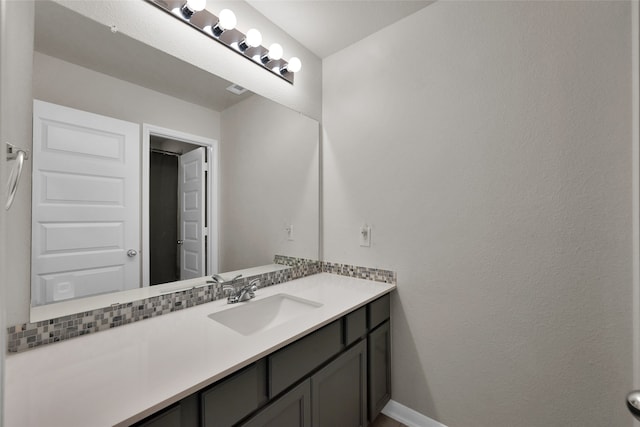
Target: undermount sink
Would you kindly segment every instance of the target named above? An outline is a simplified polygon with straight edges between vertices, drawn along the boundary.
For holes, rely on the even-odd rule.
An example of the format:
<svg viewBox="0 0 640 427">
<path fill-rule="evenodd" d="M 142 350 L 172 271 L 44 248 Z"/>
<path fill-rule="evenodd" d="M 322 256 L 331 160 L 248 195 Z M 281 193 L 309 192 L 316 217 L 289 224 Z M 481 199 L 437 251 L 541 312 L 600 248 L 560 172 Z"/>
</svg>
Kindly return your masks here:
<svg viewBox="0 0 640 427">
<path fill-rule="evenodd" d="M 320 303 L 286 294 L 277 294 L 263 299 L 247 301 L 228 309 L 210 314 L 208 317 L 217 322 L 243 335 L 249 335 L 272 328 L 318 308 L 322 306 Z"/>
</svg>

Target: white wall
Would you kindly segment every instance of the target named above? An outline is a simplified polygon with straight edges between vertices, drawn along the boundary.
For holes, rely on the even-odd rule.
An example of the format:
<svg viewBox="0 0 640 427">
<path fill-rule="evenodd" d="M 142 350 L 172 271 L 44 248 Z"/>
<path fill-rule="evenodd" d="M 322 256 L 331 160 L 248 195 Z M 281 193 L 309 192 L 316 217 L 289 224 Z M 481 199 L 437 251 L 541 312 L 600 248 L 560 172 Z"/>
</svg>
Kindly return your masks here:
<svg viewBox="0 0 640 427">
<path fill-rule="evenodd" d="M 220 271 L 229 271 L 271 263 L 275 254 L 314 259 L 318 259 L 319 209 L 319 127 L 318 122 L 262 97 L 255 95 L 223 111 L 221 116 L 222 134 L 220 149 L 221 156 L 220 215 L 220 247 L 224 248 L 219 257 Z M 285 228 L 293 223 L 293 240 L 289 240 Z"/>
<path fill-rule="evenodd" d="M 631 325 L 632 270 L 631 169 L 631 23 L 629 2 L 439 2 L 323 60 L 324 182 L 324 259 L 398 270 L 398 291 L 393 298 L 393 399 L 451 427 L 568 426 L 631 426 L 631 418 L 624 405 L 624 396 L 632 388 Z M 358 247 L 358 228 L 365 221 L 373 226 L 371 248 Z"/>
</svg>

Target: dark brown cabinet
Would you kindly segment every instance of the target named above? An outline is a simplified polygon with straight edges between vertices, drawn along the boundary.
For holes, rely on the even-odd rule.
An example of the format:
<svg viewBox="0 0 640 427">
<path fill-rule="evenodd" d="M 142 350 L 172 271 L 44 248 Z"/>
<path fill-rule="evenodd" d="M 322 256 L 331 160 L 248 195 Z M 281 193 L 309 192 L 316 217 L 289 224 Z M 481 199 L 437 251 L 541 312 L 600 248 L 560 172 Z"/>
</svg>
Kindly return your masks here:
<svg viewBox="0 0 640 427">
<path fill-rule="evenodd" d="M 379 413 L 390 398 L 390 298 L 387 294 L 300 339 L 140 422 L 135 426 L 156 427 L 229 427 L 233 426 L 252 427 L 366 427 Z"/>
<path fill-rule="evenodd" d="M 369 420 L 374 420 L 389 400 L 391 396 L 391 381 L 390 358 L 391 343 L 390 340 L 390 323 L 387 321 L 368 335 L 367 343 L 368 347 L 368 396 Z"/>
<path fill-rule="evenodd" d="M 366 427 L 368 423 L 366 410 L 367 400 L 367 362 L 365 341 L 360 341 L 311 377 L 311 390 L 312 426 L 317 427 Z"/>
<path fill-rule="evenodd" d="M 236 373 L 235 373 L 219 382 L 212 387 L 200 393 L 202 412 L 202 427 L 229 427 L 235 424 L 267 402 L 267 386 L 266 363 L 263 359 Z"/>
<path fill-rule="evenodd" d="M 242 427 L 311 427 L 311 380 L 308 379 L 270 404 L 246 422 L 242 424 Z"/>
<path fill-rule="evenodd" d="M 141 427 L 200 427 L 199 415 L 198 396 L 194 394 L 167 408 L 147 418 L 139 423 L 134 426 Z"/>
<path fill-rule="evenodd" d="M 304 377 L 342 350 L 341 321 L 337 320 L 315 332 L 298 340 L 267 357 L 269 369 L 269 397 L 274 398 L 288 387 Z"/>
</svg>

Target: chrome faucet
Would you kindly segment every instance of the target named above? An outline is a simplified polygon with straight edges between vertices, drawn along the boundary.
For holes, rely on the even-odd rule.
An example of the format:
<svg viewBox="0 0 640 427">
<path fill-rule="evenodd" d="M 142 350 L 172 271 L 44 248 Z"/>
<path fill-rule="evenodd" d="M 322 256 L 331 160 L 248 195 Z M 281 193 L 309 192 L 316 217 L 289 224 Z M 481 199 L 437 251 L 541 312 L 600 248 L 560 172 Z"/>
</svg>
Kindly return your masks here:
<svg viewBox="0 0 640 427">
<path fill-rule="evenodd" d="M 230 304 L 247 301 L 255 297 L 255 292 L 260 284 L 260 279 L 254 279 L 248 284 L 237 290 L 233 285 L 237 279 L 242 278 L 242 273 L 230 280 L 226 280 L 221 276 L 215 273 L 212 277 L 213 281 L 222 285 L 222 291 L 231 291 L 231 292 L 226 301 Z"/>
<path fill-rule="evenodd" d="M 248 284 L 238 290 L 227 298 L 227 303 L 230 304 L 248 301 L 255 297 L 255 293 L 260 283 L 260 279 L 254 279 Z M 232 290 L 235 288 L 230 286 Z"/>
<path fill-rule="evenodd" d="M 237 279 L 238 279 L 242 277 L 242 274 L 240 274 L 236 276 L 230 280 L 225 280 L 222 276 L 218 274 L 214 274 L 212 277 L 213 281 L 216 283 L 222 284 L 227 282 L 230 281 L 232 285 Z"/>
</svg>

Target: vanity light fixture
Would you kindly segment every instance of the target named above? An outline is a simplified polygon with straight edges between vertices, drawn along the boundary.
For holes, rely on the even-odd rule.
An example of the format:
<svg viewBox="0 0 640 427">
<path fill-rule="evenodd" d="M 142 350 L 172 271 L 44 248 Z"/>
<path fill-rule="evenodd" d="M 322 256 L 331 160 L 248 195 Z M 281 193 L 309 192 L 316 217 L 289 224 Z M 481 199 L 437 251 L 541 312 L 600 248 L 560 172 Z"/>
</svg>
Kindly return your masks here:
<svg viewBox="0 0 640 427">
<path fill-rule="evenodd" d="M 192 17 L 194 13 L 204 10 L 206 4 L 206 0 L 187 0 L 185 4 L 180 8 L 180 12 L 184 18 L 188 20 Z"/>
<path fill-rule="evenodd" d="M 283 49 L 281 45 L 277 43 L 272 43 L 265 55 L 261 56 L 261 62 L 266 65 L 268 62 L 281 59 L 283 55 Z"/>
<path fill-rule="evenodd" d="M 247 50 L 250 47 L 257 47 L 261 45 L 262 41 L 262 36 L 260 32 L 256 29 L 253 28 L 249 30 L 244 38 L 238 45 L 239 50 L 243 52 Z"/>
<path fill-rule="evenodd" d="M 295 73 L 299 72 L 301 68 L 301 60 L 293 56 L 288 62 L 282 57 L 283 51 L 282 46 L 277 43 L 271 44 L 268 49 L 261 45 L 263 37 L 257 29 L 251 29 L 245 34 L 236 29 L 237 20 L 235 14 L 229 9 L 222 9 L 217 16 L 205 9 L 206 0 L 145 0 L 148 2 L 211 38 L 224 45 L 230 49 L 248 59 L 253 63 L 274 74 L 293 85 Z"/>
</svg>

